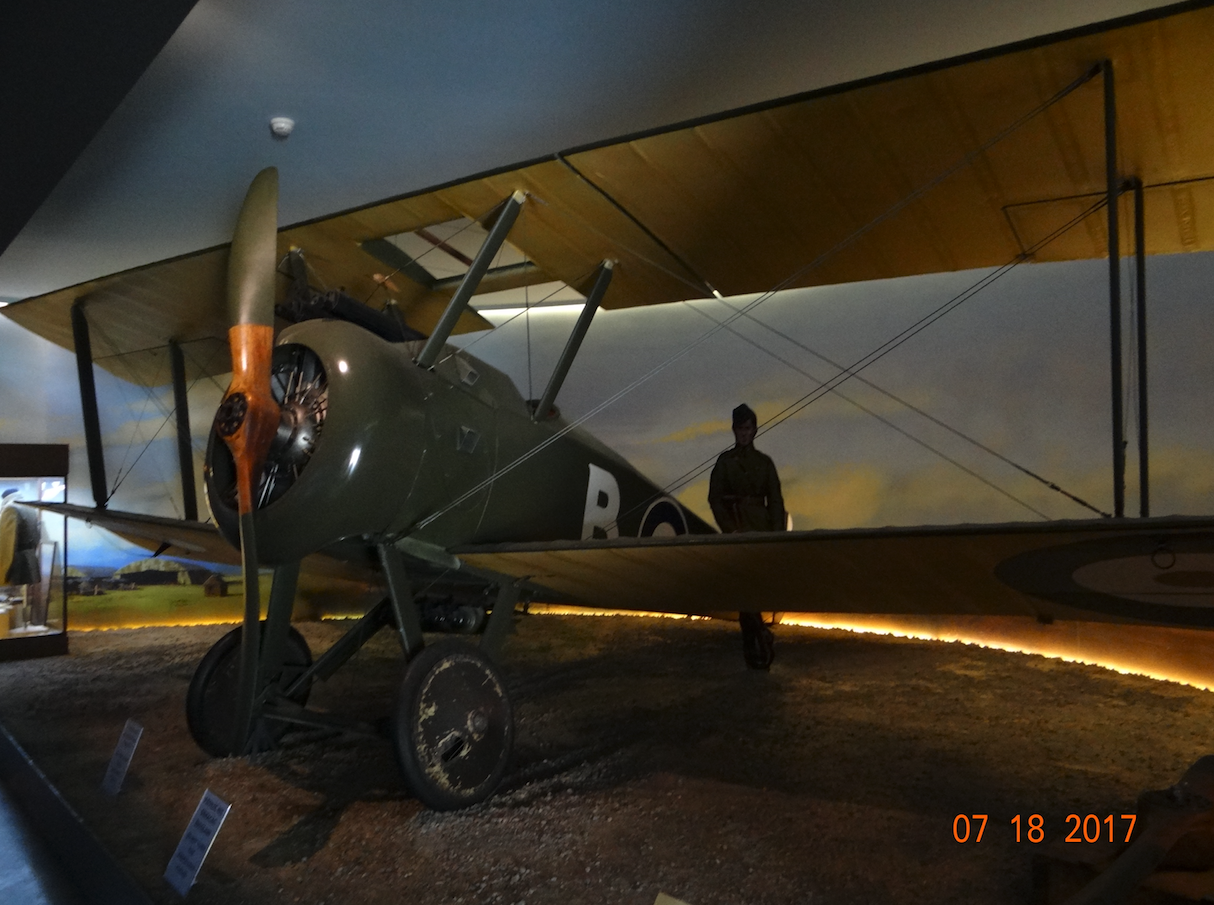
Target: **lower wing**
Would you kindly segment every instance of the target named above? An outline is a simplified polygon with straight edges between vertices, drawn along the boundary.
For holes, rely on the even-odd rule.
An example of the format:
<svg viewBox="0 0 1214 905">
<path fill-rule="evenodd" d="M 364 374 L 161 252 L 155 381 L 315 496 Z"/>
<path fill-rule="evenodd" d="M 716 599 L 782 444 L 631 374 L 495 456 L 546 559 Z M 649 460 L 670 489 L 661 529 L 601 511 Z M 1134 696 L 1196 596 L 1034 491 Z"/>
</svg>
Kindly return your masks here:
<svg viewBox="0 0 1214 905">
<path fill-rule="evenodd" d="M 1135 622 L 1184 627 L 1214 627 L 1214 517 L 1167 517 L 907 528 L 858 529 L 470 546 L 450 551 L 472 567 L 523 579 L 570 603 L 597 608 L 700 614 L 738 610 L 901 615 L 977 615 L 1030 616 L 1042 620 Z"/>
</svg>

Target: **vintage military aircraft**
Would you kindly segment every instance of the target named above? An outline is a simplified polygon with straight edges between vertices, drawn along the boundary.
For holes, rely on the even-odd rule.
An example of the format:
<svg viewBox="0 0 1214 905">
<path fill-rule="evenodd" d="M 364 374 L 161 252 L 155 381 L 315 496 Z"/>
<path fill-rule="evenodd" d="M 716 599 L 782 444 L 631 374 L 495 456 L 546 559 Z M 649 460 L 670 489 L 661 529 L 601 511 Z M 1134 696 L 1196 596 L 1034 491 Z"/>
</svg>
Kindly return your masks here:
<svg viewBox="0 0 1214 905">
<path fill-rule="evenodd" d="M 270 745 L 289 725 L 327 722 L 305 706 L 311 682 L 326 677 L 383 626 L 397 631 L 408 661 L 391 731 L 411 791 L 433 808 L 461 807 L 491 795 L 506 767 L 512 735 L 511 707 L 493 659 L 521 593 L 601 607 L 692 613 L 745 609 L 842 613 L 982 614 L 1214 627 L 1214 518 L 1121 518 L 1022 524 L 720 535 L 557 411 L 554 400 L 596 308 L 1042 260 L 1110 257 L 1111 299 L 1118 304 L 1119 198 L 1134 193 L 1139 254 L 1214 248 L 1208 229 L 1214 130 L 1207 108 L 1214 12 L 1203 7 L 778 102 L 610 144 L 581 149 L 279 231 L 275 215 L 276 175 L 267 169 L 250 186 L 232 244 L 114 275 L 10 306 L 3 313 L 81 355 L 82 386 L 92 373 L 88 326 L 104 330 L 129 369 L 151 384 L 232 370 L 232 384 L 216 416 L 206 458 L 206 490 L 215 526 L 107 511 L 95 416 L 89 439 L 97 508 L 58 507 L 153 547 L 213 556 L 220 535 L 241 552 L 246 588 L 245 625 L 216 644 L 198 667 L 187 702 L 191 732 L 212 755 L 240 753 Z M 530 285 L 555 278 L 585 290 L 585 310 L 544 394 L 529 401 L 497 370 L 446 343 L 454 330 L 480 323 L 467 304 L 475 289 Z M 289 623 L 301 564 L 318 559 L 383 577 L 388 595 L 316 661 Z M 482 645 L 423 644 L 417 578 L 443 582 L 451 599 L 491 601 Z M 481 224 L 485 243 L 458 278 L 427 271 L 416 243 L 443 244 L 438 225 Z M 275 569 L 266 621 L 259 623 L 259 567 Z M 1114 496 L 1122 516 L 1123 451 L 1114 425 Z M 507 235 L 526 260 L 491 267 Z M 309 287 L 309 266 L 322 264 L 335 291 Z M 1113 349 L 1114 385 L 1120 392 L 1120 349 Z"/>
</svg>

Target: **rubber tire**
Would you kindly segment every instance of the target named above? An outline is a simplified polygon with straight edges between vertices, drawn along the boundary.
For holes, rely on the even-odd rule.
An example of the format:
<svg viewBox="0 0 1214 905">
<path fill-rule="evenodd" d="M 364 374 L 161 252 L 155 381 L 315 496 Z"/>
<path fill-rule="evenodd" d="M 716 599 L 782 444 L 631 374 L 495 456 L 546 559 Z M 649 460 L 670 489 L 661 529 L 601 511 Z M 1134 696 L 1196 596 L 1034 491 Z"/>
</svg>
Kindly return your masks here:
<svg viewBox="0 0 1214 905">
<path fill-rule="evenodd" d="M 239 627 L 226 634 L 214 644 L 200 662 L 189 685 L 186 700 L 186 717 L 190 734 L 202 750 L 215 757 L 231 756 L 232 721 L 239 678 L 241 635 L 243 629 Z M 294 626 L 290 626 L 287 637 L 283 671 L 279 679 L 280 684 L 287 685 L 312 664 L 312 656 L 306 641 Z M 275 721 L 268 721 L 268 735 L 276 742 L 287 732 L 289 725 Z M 291 698 L 296 703 L 304 705 L 310 693 L 311 681 Z"/>
<path fill-rule="evenodd" d="M 428 808 L 440 811 L 460 809 L 484 801 L 497 789 L 509 765 L 514 739 L 513 713 L 506 689 L 497 668 L 483 652 L 468 644 L 444 639 L 424 649 L 407 665 L 396 704 L 391 733 L 400 767 L 409 791 Z"/>
</svg>

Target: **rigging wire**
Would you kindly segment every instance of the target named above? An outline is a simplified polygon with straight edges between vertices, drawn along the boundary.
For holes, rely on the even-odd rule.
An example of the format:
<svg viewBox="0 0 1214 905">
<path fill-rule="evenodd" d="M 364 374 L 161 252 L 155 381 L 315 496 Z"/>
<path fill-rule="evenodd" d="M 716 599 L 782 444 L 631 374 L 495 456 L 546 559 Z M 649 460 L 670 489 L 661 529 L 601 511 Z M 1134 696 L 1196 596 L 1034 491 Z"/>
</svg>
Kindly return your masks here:
<svg viewBox="0 0 1214 905">
<path fill-rule="evenodd" d="M 160 433 L 173 417 L 172 412 L 162 420 L 162 421 L 152 436 L 144 445 L 126 472 L 115 478 L 115 483 L 110 493 L 111 497 L 132 473 L 135 467 L 157 438 Z M 169 499 L 175 510 L 177 510 L 176 502 L 170 495 Z M 159 476 L 164 480 L 163 473 Z M 178 510 L 178 515 L 182 514 Z"/>
<path fill-rule="evenodd" d="M 563 153 L 557 152 L 554 158 L 573 173 L 577 179 L 585 183 L 636 226 L 698 282 L 694 282 L 664 267 L 660 268 L 669 275 L 699 291 L 707 289 L 709 296 L 721 297 L 719 292 L 681 256 L 627 209 L 615 198 L 603 188 L 591 180 L 569 161 Z M 660 266 L 653 262 L 648 262 L 656 266 Z"/>
<path fill-rule="evenodd" d="M 748 312 L 756 308 L 781 290 L 787 288 L 835 253 L 874 229 L 952 175 L 970 164 L 990 148 L 1101 72 L 1097 65 L 1057 92 L 1049 99 L 1016 120 L 982 145 L 915 189 L 906 196 L 797 270 L 727 318 L 573 421 L 499 469 L 451 502 L 418 521 L 411 530 L 419 530 L 487 488 L 499 478 L 523 464 L 638 387 L 647 382 Z M 1082 214 L 997 271 L 994 279 L 1104 205 L 1103 198 Z M 914 325 L 869 355 L 878 355 L 866 364 L 857 363 L 858 370 L 897 347 L 948 311 L 944 311 L 933 318 L 921 320 L 922 326 Z M 764 428 L 763 432 L 781 423 L 813 401 L 800 401 L 777 416 L 778 420 Z M 989 282 L 983 279 L 972 290 L 971 295 Z M 955 306 L 964 302 L 963 297 Z"/>
<path fill-rule="evenodd" d="M 148 399 L 146 395 L 134 420 L 135 427 L 132 431 L 121 460 L 116 468 L 114 482 L 109 491 L 107 498 L 112 497 L 120 483 L 120 476 L 135 444 L 137 438 L 141 439 L 139 428 L 147 412 Z M 137 455 L 136 463 L 139 457 Z"/>
<path fill-rule="evenodd" d="M 1110 513 L 1104 511 L 983 443 L 948 424 L 921 408 L 876 384 L 857 373 L 854 379 L 958 437 L 1080 505 L 1104 517 L 1112 517 Z M 751 314 L 747 314 L 746 318 L 839 371 L 843 370 L 844 366 L 808 346 Z M 733 308 L 727 300 L 719 300 L 721 304 Z"/>
<path fill-rule="evenodd" d="M 1016 266 L 1103 207 L 1107 201 L 1100 198 L 1079 214 L 1031 247 L 1000 267 L 986 274 L 973 284 L 849 366 L 821 385 L 787 406 L 763 424 L 756 433 L 756 437 L 763 435 L 797 414 L 818 399 L 895 349 L 973 297 L 980 291 L 1004 276 Z M 711 467 L 719 453 L 686 472 L 663 489 L 662 494 L 668 494 L 692 481 Z"/>
<path fill-rule="evenodd" d="M 1047 515 L 940 450 L 839 390 L 836 388 L 831 391 L 841 399 L 939 457 L 1025 509 L 1044 519 L 1049 520 Z M 729 332 L 774 359 L 821 386 L 826 382 L 730 326 Z M 901 402 L 898 398 L 857 375 L 856 379 L 891 398 Z M 694 311 L 711 320 L 716 320 L 710 313 L 689 305 Z M 942 426 L 949 427 L 921 410 L 914 409 Z M 960 436 L 966 436 L 954 430 Z"/>
<path fill-rule="evenodd" d="M 150 439 L 149 438 L 124 474 L 123 469 L 133 443 L 128 446 L 127 452 L 115 473 L 114 483 L 109 496 L 113 496 L 131 474 L 140 460 L 176 413 L 176 407 L 167 411 L 161 405 L 161 411 L 165 416 Z M 222 391 L 223 389 L 208 371 L 209 367 L 223 345 L 217 343 L 206 361 L 199 368 L 199 375 L 186 387 L 187 395 L 206 376 Z M 200 363 L 191 353 L 186 352 L 186 345 L 181 345 L 183 355 L 187 355 L 197 367 Z M 191 449 L 198 452 L 202 447 L 191 437 Z M 144 411 L 146 413 L 146 399 L 145 404 L 137 420 L 137 424 L 142 424 Z M 148 396 L 152 396 L 151 388 L 137 384 L 147 392 Z M 169 495 L 170 504 L 176 509 L 176 501 Z M 162 472 L 159 477 L 164 480 Z"/>
<path fill-rule="evenodd" d="M 498 325 L 489 330 L 482 331 L 481 335 L 466 346 L 462 347 L 462 351 L 468 351 L 480 342 L 527 313 L 528 308 L 522 308 Z M 531 305 L 532 308 L 538 308 L 554 296 L 570 287 L 566 284 L 562 283 Z M 596 271 L 592 269 L 578 279 L 579 283 Z M 445 356 L 440 362 L 445 360 L 451 356 Z"/>
<path fill-rule="evenodd" d="M 629 245 L 623 243 L 615 236 L 610 235 L 589 223 L 574 218 L 566 212 L 557 210 L 539 195 L 528 191 L 528 197 L 540 204 L 551 209 L 564 216 L 569 224 L 604 240 L 610 245 L 626 252 L 635 258 L 694 290 L 698 297 L 710 297 L 714 295 L 707 283 L 698 283 L 676 272 Z M 605 195 L 597 186 L 579 173 L 580 178 L 597 191 Z M 625 210 L 625 214 L 631 221 L 636 219 Z M 620 207 L 613 201 L 613 206 Z M 709 293 L 703 292 L 707 288 Z"/>
<path fill-rule="evenodd" d="M 138 415 L 135 420 L 136 426 L 124 451 L 122 460 L 115 474 L 114 484 L 109 491 L 107 499 L 113 496 L 122 482 L 121 472 L 140 434 L 140 427 L 150 403 L 155 405 L 157 409 L 169 419 L 172 415 L 172 409 L 166 407 L 151 388 L 142 383 L 139 377 L 127 359 L 127 353 L 120 352 L 117 345 L 100 323 L 90 323 L 90 329 L 110 350 L 111 355 L 105 357 L 116 359 L 129 376 L 129 380 L 120 379 L 119 388 L 125 398 L 126 394 L 123 383 L 137 387 L 143 391 L 144 399 Z M 147 446 L 134 461 L 138 462 Z M 126 403 L 127 408 L 134 408 Z M 162 473 L 159 477 L 164 480 Z"/>
<path fill-rule="evenodd" d="M 495 209 L 504 205 L 505 199 L 495 204 L 478 217 L 468 218 L 468 222 L 447 238 L 442 240 L 443 244 L 447 244 L 468 230 L 474 225 L 482 223 Z M 402 268 L 398 267 L 379 280 L 375 280 L 376 285 L 372 288 L 371 292 L 363 302 L 369 305 L 376 292 L 385 287 L 388 281 L 400 272 Z M 439 245 L 432 245 L 428 249 L 418 256 L 410 259 L 415 263 L 419 263 L 429 255 L 442 249 Z M 396 246 L 403 254 L 403 250 Z"/>
</svg>

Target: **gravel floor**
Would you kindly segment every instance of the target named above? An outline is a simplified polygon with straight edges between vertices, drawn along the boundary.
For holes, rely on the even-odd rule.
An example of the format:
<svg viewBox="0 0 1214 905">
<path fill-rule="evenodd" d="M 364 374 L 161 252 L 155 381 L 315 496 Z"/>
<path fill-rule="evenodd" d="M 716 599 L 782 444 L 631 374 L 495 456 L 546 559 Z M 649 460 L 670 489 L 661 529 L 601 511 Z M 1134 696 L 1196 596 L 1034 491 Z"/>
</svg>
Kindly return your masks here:
<svg viewBox="0 0 1214 905">
<path fill-rule="evenodd" d="M 769 675 L 743 668 L 736 628 L 716 621 L 523 616 L 508 644 L 506 672 L 517 718 L 516 758 L 500 793 L 484 805 L 459 813 L 428 813 L 403 790 L 390 744 L 380 738 L 305 732 L 288 735 L 281 750 L 246 760 L 209 760 L 188 738 L 183 711 L 184 692 L 198 659 L 228 626 L 74 633 L 70 657 L 0 665 L 0 717 L 108 847 L 158 902 L 179 902 L 160 877 L 202 791 L 208 787 L 233 807 L 189 900 L 198 903 L 652 903 L 660 890 L 694 905 L 734 903 L 1026 903 L 1030 898 L 1031 842 L 1015 842 L 1013 816 L 1043 815 L 1047 843 L 1063 835 L 1067 814 L 1125 814 L 1143 789 L 1166 787 L 1209 748 L 1214 732 L 1214 694 L 1074 664 L 962 646 L 780 627 L 777 663 Z M 374 721 L 389 713 L 402 668 L 395 641 L 384 632 L 313 695 L 312 704 Z M 126 718 L 146 727 L 125 788 L 117 801 L 103 796 L 98 785 Z M 989 814 L 983 841 L 958 844 L 952 836 L 955 815 Z M 309 623 L 299 627 L 316 651 L 340 635 L 340 625 Z"/>
</svg>

